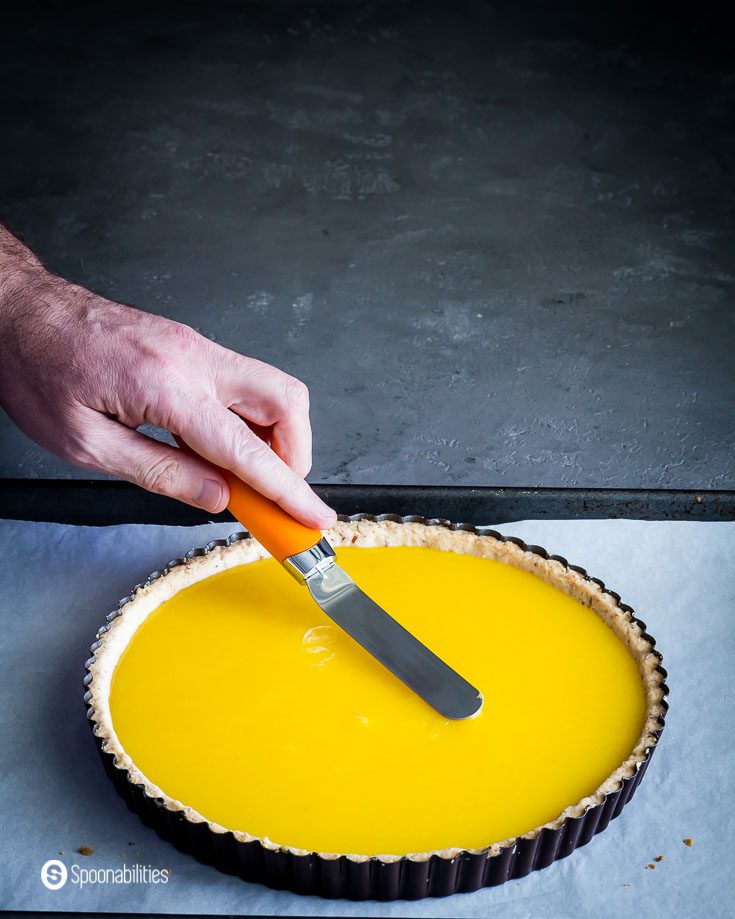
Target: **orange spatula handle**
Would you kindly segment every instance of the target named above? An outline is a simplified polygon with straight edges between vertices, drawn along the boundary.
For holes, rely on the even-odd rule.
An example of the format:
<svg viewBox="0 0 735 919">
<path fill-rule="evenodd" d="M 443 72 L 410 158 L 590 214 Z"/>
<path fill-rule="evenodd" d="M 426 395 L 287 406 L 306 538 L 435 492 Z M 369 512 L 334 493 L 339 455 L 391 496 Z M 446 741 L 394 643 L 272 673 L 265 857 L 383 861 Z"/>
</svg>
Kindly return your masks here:
<svg viewBox="0 0 735 919">
<path fill-rule="evenodd" d="M 227 483 L 230 493 L 228 508 L 233 515 L 266 549 L 275 558 L 282 563 L 285 558 L 306 550 L 318 543 L 322 537 L 321 531 L 308 527 L 296 520 L 275 502 L 267 498 L 245 483 L 230 471 L 216 467 Z M 176 434 L 174 438 L 181 449 L 192 453 L 191 448 Z"/>
<path fill-rule="evenodd" d="M 275 502 L 267 498 L 245 483 L 232 473 L 226 470 L 220 470 L 230 489 L 229 510 L 266 549 L 275 558 L 280 562 L 290 556 L 306 550 L 318 543 L 322 537 L 321 531 L 308 527 L 296 520 Z"/>
</svg>

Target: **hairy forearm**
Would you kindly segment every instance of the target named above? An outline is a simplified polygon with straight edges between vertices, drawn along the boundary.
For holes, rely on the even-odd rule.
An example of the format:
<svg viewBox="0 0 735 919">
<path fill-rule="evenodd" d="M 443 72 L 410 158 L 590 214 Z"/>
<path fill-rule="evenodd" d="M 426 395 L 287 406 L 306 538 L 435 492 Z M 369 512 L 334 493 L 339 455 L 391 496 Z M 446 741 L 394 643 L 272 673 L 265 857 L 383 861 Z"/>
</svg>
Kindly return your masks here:
<svg viewBox="0 0 735 919">
<path fill-rule="evenodd" d="M 26 246 L 0 224 L 0 359 L 6 359 L 8 352 L 20 347 L 18 333 L 22 326 L 34 325 L 37 333 L 31 342 L 25 341 L 24 347 L 44 348 L 46 338 L 55 336 L 60 325 L 83 318 L 93 305 L 99 309 L 112 304 L 89 291 L 45 269 L 38 257 Z"/>
<path fill-rule="evenodd" d="M 45 273 L 41 262 L 31 251 L 0 224 L 0 310 L 7 309 L 20 293 L 31 283 L 35 282 Z"/>
</svg>

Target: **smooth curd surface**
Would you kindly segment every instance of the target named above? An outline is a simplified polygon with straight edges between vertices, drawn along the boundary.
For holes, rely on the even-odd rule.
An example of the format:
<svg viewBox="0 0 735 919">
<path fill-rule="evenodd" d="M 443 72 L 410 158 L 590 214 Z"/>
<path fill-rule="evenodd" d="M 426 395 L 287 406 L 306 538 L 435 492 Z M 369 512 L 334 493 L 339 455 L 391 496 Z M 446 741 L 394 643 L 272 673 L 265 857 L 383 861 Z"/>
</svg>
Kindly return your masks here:
<svg viewBox="0 0 735 919">
<path fill-rule="evenodd" d="M 476 848 L 529 831 L 592 792 L 630 754 L 643 728 L 646 698 L 635 661 L 618 637 L 593 611 L 530 574 L 492 560 L 421 547 L 337 548 L 338 561 L 365 591 L 482 691 L 486 700 L 478 718 L 448 722 L 417 697 L 328 619 L 299 585 L 270 558 L 208 577 L 167 600 L 144 621 L 124 652 L 113 675 L 110 703 L 114 728 L 124 749 L 152 783 L 215 823 L 300 848 L 335 853 L 398 854 L 450 847 Z"/>
</svg>

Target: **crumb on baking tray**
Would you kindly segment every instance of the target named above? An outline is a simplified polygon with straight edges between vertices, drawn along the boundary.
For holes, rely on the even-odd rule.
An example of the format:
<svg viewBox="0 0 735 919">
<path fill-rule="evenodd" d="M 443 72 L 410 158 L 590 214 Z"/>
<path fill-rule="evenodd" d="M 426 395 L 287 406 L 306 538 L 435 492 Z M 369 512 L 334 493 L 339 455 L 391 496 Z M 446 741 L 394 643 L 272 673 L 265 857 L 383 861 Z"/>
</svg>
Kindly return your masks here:
<svg viewBox="0 0 735 919">
<path fill-rule="evenodd" d="M 656 867 L 657 866 L 653 863 L 650 863 L 646 865 L 645 868 L 648 869 L 654 870 Z"/>
<path fill-rule="evenodd" d="M 87 845 L 83 845 L 78 847 L 76 851 L 80 854 L 86 856 L 91 856 L 95 852 L 94 848 Z"/>
<path fill-rule="evenodd" d="M 682 840 L 683 844 L 687 846 L 688 847 L 692 847 L 694 843 L 694 842 L 693 838 L 691 838 L 687 837 Z"/>
<path fill-rule="evenodd" d="M 664 855 L 659 855 L 653 860 L 656 862 L 662 862 L 664 859 Z"/>
</svg>

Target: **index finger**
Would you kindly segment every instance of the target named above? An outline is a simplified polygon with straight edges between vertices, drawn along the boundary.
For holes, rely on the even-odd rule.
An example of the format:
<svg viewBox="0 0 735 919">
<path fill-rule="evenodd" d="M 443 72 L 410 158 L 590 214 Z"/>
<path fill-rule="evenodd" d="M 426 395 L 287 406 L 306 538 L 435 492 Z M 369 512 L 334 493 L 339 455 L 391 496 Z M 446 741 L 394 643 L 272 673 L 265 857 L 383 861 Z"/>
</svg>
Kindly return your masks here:
<svg viewBox="0 0 735 919">
<path fill-rule="evenodd" d="M 312 462 L 312 435 L 309 417 L 309 392 L 307 386 L 300 380 L 269 364 L 231 351 L 219 374 L 217 385 L 218 394 L 227 406 L 241 416 L 261 427 L 270 427 L 272 431 L 271 446 L 286 464 L 303 477 L 309 472 Z"/>
<path fill-rule="evenodd" d="M 232 411 L 226 409 L 213 399 L 206 402 L 187 412 L 176 432 L 195 452 L 215 465 L 229 470 L 262 494 L 274 501 L 295 518 L 308 526 L 327 529 L 337 521 L 336 513 L 317 496 L 303 478 L 292 469 Z"/>
</svg>

